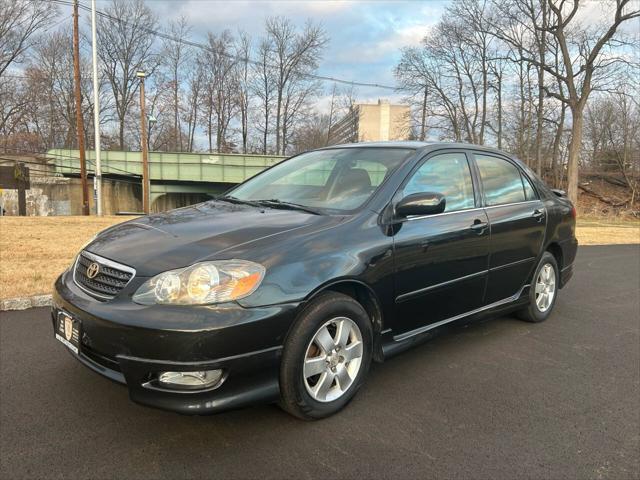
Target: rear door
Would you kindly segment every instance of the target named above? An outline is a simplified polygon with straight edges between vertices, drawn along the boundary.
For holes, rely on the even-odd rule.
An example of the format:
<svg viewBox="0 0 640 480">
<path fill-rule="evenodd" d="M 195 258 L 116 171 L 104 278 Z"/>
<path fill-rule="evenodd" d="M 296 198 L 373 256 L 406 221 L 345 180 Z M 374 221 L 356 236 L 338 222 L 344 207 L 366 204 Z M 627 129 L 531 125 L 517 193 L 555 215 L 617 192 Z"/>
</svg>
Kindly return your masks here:
<svg viewBox="0 0 640 480">
<path fill-rule="evenodd" d="M 543 243 L 547 217 L 544 205 L 524 171 L 514 162 L 506 157 L 474 151 L 473 156 L 481 184 L 484 207 L 489 220 L 491 237 L 490 244 L 489 271 L 488 280 L 484 303 L 489 304 L 506 299 L 517 294 L 524 285 L 533 269 Z"/>
</svg>

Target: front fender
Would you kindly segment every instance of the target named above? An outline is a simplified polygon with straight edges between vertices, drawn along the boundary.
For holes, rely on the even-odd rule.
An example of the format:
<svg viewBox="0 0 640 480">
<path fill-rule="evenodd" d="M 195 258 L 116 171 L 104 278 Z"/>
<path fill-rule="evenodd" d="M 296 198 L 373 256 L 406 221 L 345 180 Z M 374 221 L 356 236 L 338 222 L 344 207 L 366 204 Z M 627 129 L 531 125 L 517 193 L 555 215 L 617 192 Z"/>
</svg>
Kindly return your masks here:
<svg viewBox="0 0 640 480">
<path fill-rule="evenodd" d="M 260 287 L 251 295 L 239 301 L 242 306 L 252 307 L 303 301 L 331 283 L 347 279 L 357 281 L 369 287 L 380 297 L 381 292 L 393 293 L 393 269 L 392 238 L 385 235 L 376 221 L 377 215 L 371 215 L 371 218 L 363 222 L 346 222 L 338 227 L 308 236 L 288 239 L 278 245 L 264 245 L 255 261 L 262 263 L 266 268 L 265 277 Z"/>
</svg>

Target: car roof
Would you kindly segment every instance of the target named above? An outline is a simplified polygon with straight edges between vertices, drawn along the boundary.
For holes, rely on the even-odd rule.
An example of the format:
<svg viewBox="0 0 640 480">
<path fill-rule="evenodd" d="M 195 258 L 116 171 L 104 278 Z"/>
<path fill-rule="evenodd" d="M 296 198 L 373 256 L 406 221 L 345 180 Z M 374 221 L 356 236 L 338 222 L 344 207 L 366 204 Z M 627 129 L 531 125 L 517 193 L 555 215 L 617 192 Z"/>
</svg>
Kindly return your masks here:
<svg viewBox="0 0 640 480">
<path fill-rule="evenodd" d="M 472 149 L 496 153 L 513 157 L 506 152 L 490 147 L 468 143 L 446 142 L 405 141 L 377 141 L 375 142 L 364 142 L 334 145 L 322 148 L 324 149 L 341 148 L 405 148 L 419 150 L 423 153 L 429 151 L 444 148 Z"/>
</svg>

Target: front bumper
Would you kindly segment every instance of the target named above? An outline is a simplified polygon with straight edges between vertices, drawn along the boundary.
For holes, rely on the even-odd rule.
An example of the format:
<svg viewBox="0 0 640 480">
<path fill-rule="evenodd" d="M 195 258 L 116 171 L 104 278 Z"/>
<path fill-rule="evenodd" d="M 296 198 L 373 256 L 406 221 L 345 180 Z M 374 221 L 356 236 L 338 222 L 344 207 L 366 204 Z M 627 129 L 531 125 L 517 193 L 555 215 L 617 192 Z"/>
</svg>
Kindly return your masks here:
<svg viewBox="0 0 640 480">
<path fill-rule="evenodd" d="M 126 384 L 132 400 L 142 404 L 186 414 L 207 414 L 256 403 L 276 400 L 279 392 L 278 379 L 281 352 L 285 337 L 297 311 L 298 304 L 285 304 L 255 308 L 244 308 L 235 304 L 201 307 L 169 306 L 141 306 L 132 302 L 127 292 L 108 302 L 100 302 L 88 296 L 74 284 L 69 275 L 63 274 L 55 283 L 52 312 L 54 331 L 58 312 L 63 311 L 81 322 L 79 354 L 72 355 L 87 367 L 117 382 Z M 163 371 L 194 371 L 223 369 L 224 380 L 213 388 L 187 391 L 160 387 L 152 381 Z"/>
</svg>

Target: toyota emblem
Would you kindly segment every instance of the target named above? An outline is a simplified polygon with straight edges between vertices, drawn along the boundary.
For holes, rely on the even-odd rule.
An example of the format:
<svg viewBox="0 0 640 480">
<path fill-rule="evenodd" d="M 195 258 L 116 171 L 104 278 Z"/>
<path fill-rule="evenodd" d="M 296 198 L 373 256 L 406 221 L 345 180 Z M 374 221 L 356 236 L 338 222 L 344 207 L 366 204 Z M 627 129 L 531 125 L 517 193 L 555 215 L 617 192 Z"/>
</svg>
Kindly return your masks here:
<svg viewBox="0 0 640 480">
<path fill-rule="evenodd" d="M 100 271 L 100 267 L 98 263 L 92 262 L 87 269 L 86 274 L 89 279 L 93 279 L 94 278 L 98 275 Z"/>
</svg>

